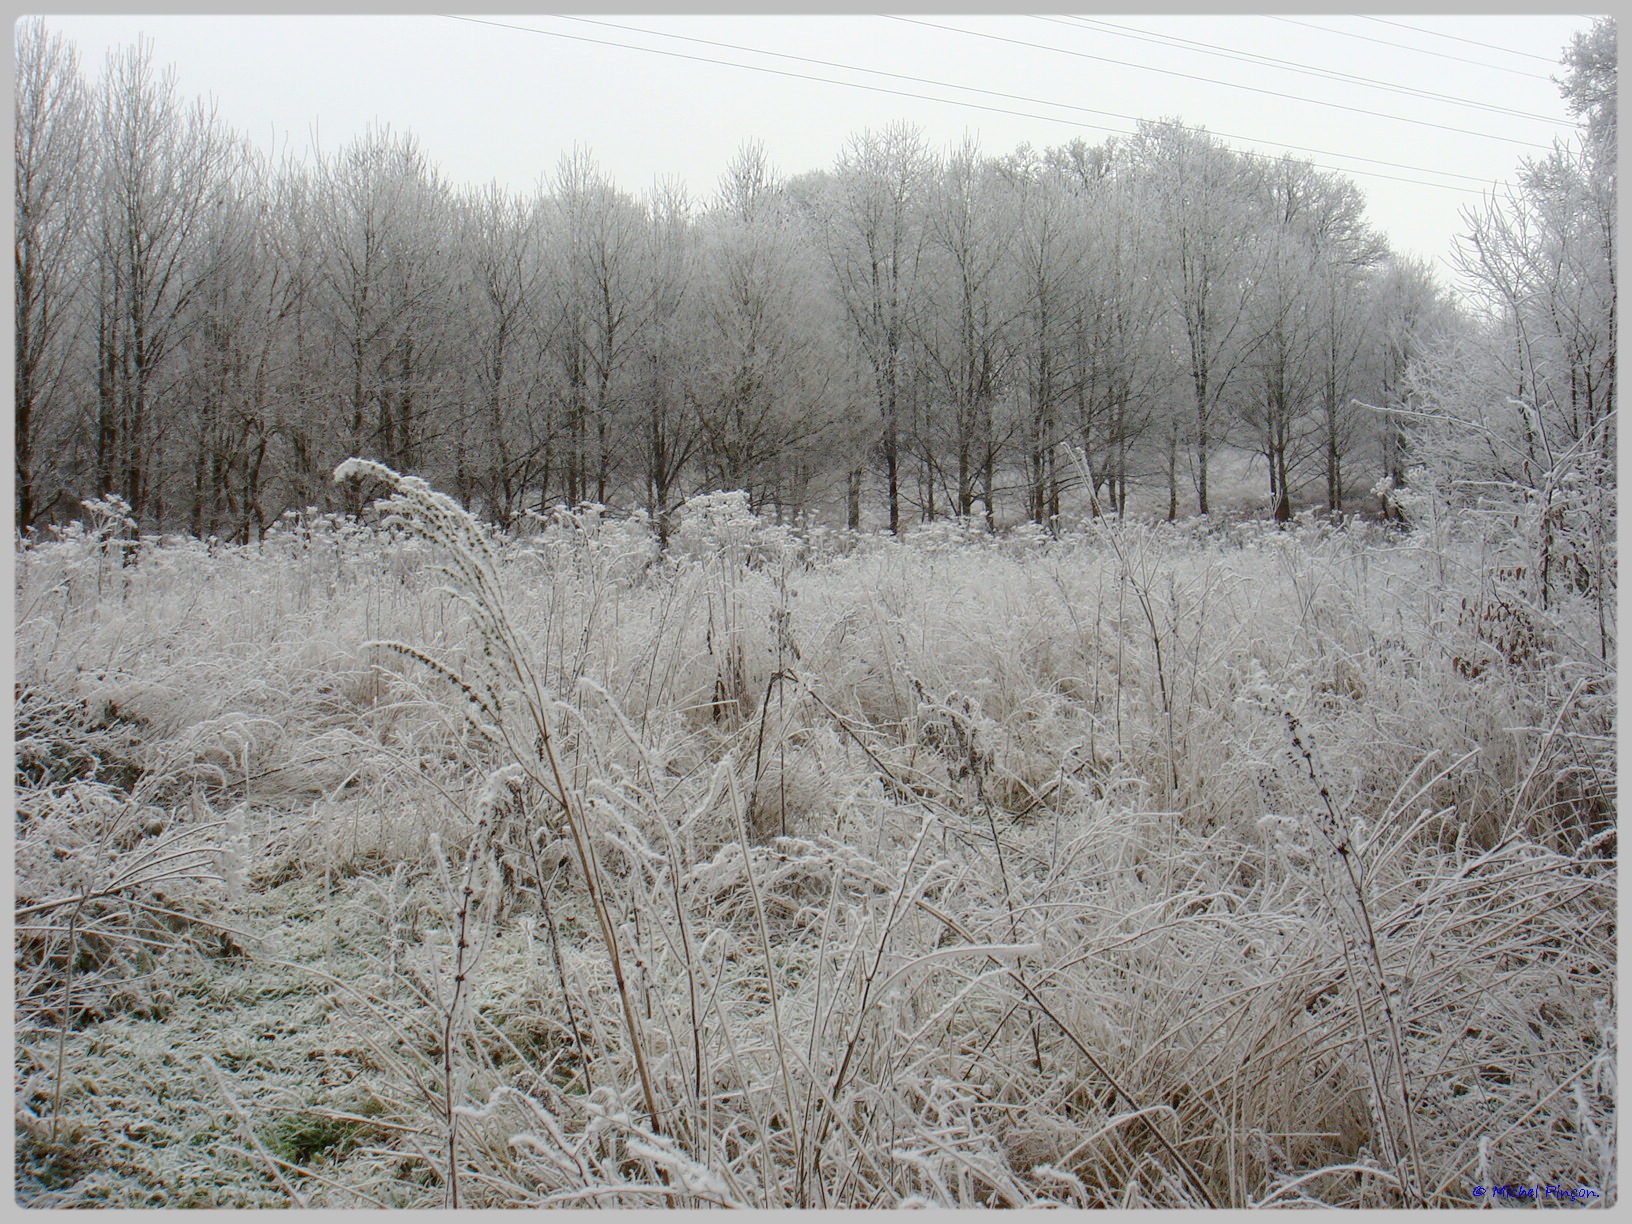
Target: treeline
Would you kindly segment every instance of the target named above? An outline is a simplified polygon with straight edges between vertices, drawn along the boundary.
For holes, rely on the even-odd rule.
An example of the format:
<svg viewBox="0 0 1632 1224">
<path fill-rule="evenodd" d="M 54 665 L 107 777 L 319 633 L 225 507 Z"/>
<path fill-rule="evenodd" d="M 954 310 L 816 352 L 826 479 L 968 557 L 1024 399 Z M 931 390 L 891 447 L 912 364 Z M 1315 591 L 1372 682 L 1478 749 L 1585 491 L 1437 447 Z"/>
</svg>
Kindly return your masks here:
<svg viewBox="0 0 1632 1224">
<path fill-rule="evenodd" d="M 665 185 L 636 200 L 575 150 L 533 196 L 448 184 L 408 135 L 375 129 L 340 150 L 273 164 L 203 104 L 185 102 L 146 44 L 117 53 L 88 81 L 72 46 L 33 20 L 16 31 L 16 516 L 22 530 L 77 515 L 81 499 L 117 493 L 144 527 L 249 539 L 289 508 L 359 509 L 368 491 L 330 482 L 337 462 L 358 455 L 425 476 L 502 525 L 531 508 L 591 501 L 645 510 L 660 522 L 690 494 L 731 487 L 778 516 L 815 511 L 892 528 L 948 514 L 1042 521 L 1089 500 L 1061 444 L 1086 453 L 1099 507 L 1124 508 L 1131 487 L 1165 490 L 1167 514 L 1209 510 L 1218 456 L 1249 452 L 1276 515 L 1308 501 L 1339 511 L 1383 478 L 1398 490 L 1435 437 L 1442 455 L 1464 435 L 1421 427 L 1446 418 L 1445 380 L 1485 378 L 1484 400 L 1529 402 L 1532 449 L 1608 433 L 1613 391 L 1613 267 L 1592 244 L 1613 246 L 1613 22 L 1608 28 L 1608 111 L 1584 67 L 1571 78 L 1583 113 L 1611 134 L 1528 170 L 1514 196 L 1475 217 L 1468 267 L 1491 301 L 1487 317 L 1454 305 L 1422 263 L 1390 253 L 1351 181 L 1298 160 L 1248 156 L 1178 122 L 1144 123 L 1132 137 L 989 157 L 972 144 L 938 152 L 905 125 L 852 136 L 829 169 L 782 179 L 759 145 L 745 144 L 706 201 Z"/>
</svg>

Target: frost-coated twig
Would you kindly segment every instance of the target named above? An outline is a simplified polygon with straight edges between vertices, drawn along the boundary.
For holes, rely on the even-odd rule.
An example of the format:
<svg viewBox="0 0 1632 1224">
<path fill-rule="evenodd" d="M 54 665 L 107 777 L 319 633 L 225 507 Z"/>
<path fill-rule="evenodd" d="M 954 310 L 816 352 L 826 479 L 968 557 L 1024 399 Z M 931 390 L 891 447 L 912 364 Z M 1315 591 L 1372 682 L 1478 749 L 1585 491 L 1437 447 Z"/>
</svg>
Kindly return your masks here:
<svg viewBox="0 0 1632 1224">
<path fill-rule="evenodd" d="M 559 936 L 550 902 L 558 869 L 552 871 L 547 879 L 543 876 L 537 834 L 529 839 L 539 900 L 569 1028 L 583 1079 L 585 1096 L 594 1091 L 589 1057 L 578 1022 L 577 1013 L 561 953 Z"/>
<path fill-rule="evenodd" d="M 459 1073 L 459 1056 L 472 973 L 482 952 L 481 939 L 474 930 L 481 868 L 486 857 L 492 825 L 492 805 L 485 793 L 479 805 L 477 831 L 467 849 L 463 870 L 454 887 L 453 980 L 449 996 L 443 1003 L 443 1018 L 440 1034 L 443 1110 L 445 1123 L 446 1177 L 449 1207 L 459 1208 L 459 1099 L 462 1089 Z M 480 917 L 491 920 L 485 912 Z"/>
<path fill-rule="evenodd" d="M 772 1035 L 784 1088 L 786 1111 L 799 1166 L 797 1184 L 798 1206 L 805 1206 L 802 1170 L 806 1152 L 795 1127 L 797 1099 L 789 1066 L 784 1026 L 782 1021 L 770 933 L 766 922 L 763 902 L 754 872 L 750 855 L 750 843 L 741 797 L 737 790 L 734 770 L 728 755 L 721 767 L 726 770 L 730 802 L 735 819 L 745 866 L 745 875 L 753 904 L 772 1017 Z"/>
<path fill-rule="evenodd" d="M 1169 688 L 1163 650 L 1164 636 L 1156 618 L 1147 582 L 1134 578 L 1130 560 L 1123 546 L 1120 527 L 1110 527 L 1097 515 L 1097 497 L 1095 523 L 1101 525 L 1103 536 L 1110 545 L 1117 559 L 1119 575 L 1132 587 L 1146 624 L 1152 645 L 1161 707 L 1165 720 L 1169 768 L 1168 772 L 1173 794 L 1177 796 L 1180 786 L 1177 762 L 1177 747 L 1173 704 Z M 1088 457 L 1082 449 L 1066 446 L 1065 450 L 1091 491 L 1095 487 Z"/>
<path fill-rule="evenodd" d="M 72 997 L 78 953 L 78 923 L 83 905 L 76 905 L 70 916 L 68 930 L 68 957 L 64 981 L 62 1013 L 57 1036 L 56 1060 L 53 1093 L 50 1139 L 54 1145 L 57 1140 L 61 1111 L 61 1101 L 64 1083 L 65 1052 L 68 1033 L 72 1025 Z"/>
<path fill-rule="evenodd" d="M 1427 1207 L 1420 1151 L 1415 1129 L 1415 1109 L 1404 1060 L 1404 1038 L 1384 966 L 1378 936 L 1372 920 L 1364 882 L 1364 864 L 1345 823 L 1339 815 L 1329 791 L 1316 770 L 1312 752 L 1301 737 L 1299 721 L 1290 710 L 1285 713 L 1294 749 L 1298 752 L 1317 791 L 1327 817 L 1321 830 L 1341 865 L 1361 925 L 1362 945 L 1388 1031 L 1390 1056 L 1402 1106 L 1406 1153 L 1401 1163 L 1401 1182 L 1416 1199 L 1418 1206 Z M 1393 1127 L 1384 1104 L 1384 1083 L 1372 1065 L 1374 1089 L 1386 1129 L 1392 1134 Z M 1369 1065 L 1372 1056 L 1370 1037 L 1362 1033 Z M 1356 1008 L 1363 1029 L 1366 1023 L 1363 1003 Z M 1344 958 L 1347 965 L 1348 941 L 1344 941 Z M 1411 1176 L 1404 1175 L 1408 1164 Z"/>
</svg>

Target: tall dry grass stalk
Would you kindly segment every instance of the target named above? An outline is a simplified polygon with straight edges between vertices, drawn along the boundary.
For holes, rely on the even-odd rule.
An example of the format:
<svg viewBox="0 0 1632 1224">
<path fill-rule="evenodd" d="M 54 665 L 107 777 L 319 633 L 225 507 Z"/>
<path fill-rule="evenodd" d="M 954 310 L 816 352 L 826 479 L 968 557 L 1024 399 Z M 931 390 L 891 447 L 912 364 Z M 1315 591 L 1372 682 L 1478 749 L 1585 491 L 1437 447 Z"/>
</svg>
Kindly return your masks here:
<svg viewBox="0 0 1632 1224">
<path fill-rule="evenodd" d="M 392 492 L 380 504 L 391 520 L 443 550 L 443 571 L 456 585 L 449 592 L 468 609 L 480 641 L 482 668 L 473 682 L 446 665 L 403 644 L 391 644 L 447 677 L 486 721 L 476 724 L 481 733 L 502 743 L 509 759 L 557 805 L 571 836 L 622 1007 L 626 1033 L 652 1130 L 661 1134 L 662 1122 L 648 1066 L 643 1032 L 624 968 L 624 955 L 606 896 L 601 863 L 581 795 L 566 784 L 556 751 L 551 698 L 533 661 L 537 651 L 517 628 L 509 612 L 492 545 L 483 527 L 453 500 L 437 492 L 419 478 L 397 474 L 383 465 L 353 458 L 336 469 L 335 479 L 370 478 L 384 483 Z M 506 710 L 518 704 L 530 741 L 520 738 Z M 454 1113 L 449 1105 L 450 1148 L 453 1144 Z"/>
</svg>

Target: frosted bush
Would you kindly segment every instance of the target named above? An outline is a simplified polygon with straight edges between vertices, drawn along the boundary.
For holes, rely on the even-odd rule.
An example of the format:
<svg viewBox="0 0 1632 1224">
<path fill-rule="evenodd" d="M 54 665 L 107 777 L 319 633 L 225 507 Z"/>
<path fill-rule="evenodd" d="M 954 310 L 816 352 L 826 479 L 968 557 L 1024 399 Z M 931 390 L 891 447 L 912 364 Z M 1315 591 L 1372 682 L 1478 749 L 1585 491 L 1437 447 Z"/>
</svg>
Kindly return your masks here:
<svg viewBox="0 0 1632 1224">
<path fill-rule="evenodd" d="M 800 541 L 795 530 L 757 515 L 750 509 L 748 495 L 740 490 L 699 495 L 687 500 L 679 509 L 676 547 L 678 554 L 702 561 L 716 555 L 737 564 L 752 567 L 793 559 L 799 553 Z"/>
<path fill-rule="evenodd" d="M 977 515 L 951 517 L 918 524 L 905 531 L 901 538 L 913 547 L 925 551 L 943 552 L 990 544 L 996 539 L 987 528 L 984 518 Z"/>
</svg>

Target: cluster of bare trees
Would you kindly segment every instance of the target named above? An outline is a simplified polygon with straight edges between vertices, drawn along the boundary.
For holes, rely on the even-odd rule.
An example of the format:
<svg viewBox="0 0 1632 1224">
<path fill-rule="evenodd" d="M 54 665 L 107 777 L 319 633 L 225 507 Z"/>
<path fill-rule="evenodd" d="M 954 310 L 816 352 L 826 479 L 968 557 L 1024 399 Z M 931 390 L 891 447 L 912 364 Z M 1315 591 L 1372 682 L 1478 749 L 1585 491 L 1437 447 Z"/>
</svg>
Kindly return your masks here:
<svg viewBox="0 0 1632 1224">
<path fill-rule="evenodd" d="M 1407 507 L 1422 499 L 1490 514 L 1529 560 L 1512 571 L 1530 605 L 1545 611 L 1567 593 L 1586 597 L 1598 608 L 1597 654 L 1612 657 L 1615 564 L 1616 416 L 1616 21 L 1601 17 L 1564 54 L 1563 96 L 1582 124 L 1576 141 L 1521 164 L 1513 186 L 1464 215 L 1469 229 L 1456 255 L 1470 298 L 1467 321 L 1454 344 L 1439 344 L 1406 367 L 1400 381 L 1407 491 L 1398 497 Z"/>
<path fill-rule="evenodd" d="M 1395 257 L 1366 222 L 1354 184 L 1303 162 L 1250 157 L 1179 123 L 1145 123 L 1133 137 L 990 157 L 969 142 L 940 154 L 904 125 L 852 137 L 829 169 L 781 179 L 760 146 L 745 145 L 705 202 L 665 185 L 636 200 L 578 150 L 530 197 L 447 184 L 408 136 L 376 129 L 337 151 L 273 165 L 202 105 L 184 103 L 145 45 L 118 53 L 87 83 L 71 46 L 34 21 L 17 30 L 17 517 L 22 528 L 76 513 L 80 498 L 118 493 L 145 525 L 246 538 L 292 507 L 358 508 L 366 490 L 331 487 L 326 473 L 351 454 L 423 474 L 503 524 L 529 508 L 592 501 L 642 508 L 658 520 L 694 492 L 737 487 L 780 515 L 822 510 L 891 527 L 948 514 L 1046 521 L 1083 499 L 1061 445 L 1084 450 L 1102 503 L 1123 509 L 1131 487 L 1165 489 L 1168 514 L 1210 508 L 1218 456 L 1252 454 L 1277 515 L 1313 499 L 1336 511 L 1385 471 L 1404 483 L 1412 432 L 1385 408 L 1423 395 L 1411 372 L 1456 314 L 1423 265 Z M 1521 379 L 1560 378 L 1526 333 Z M 1559 168 L 1537 167 L 1527 193 L 1572 192 Z M 1602 412 L 1601 387 L 1585 392 L 1583 430 Z M 1530 250 L 1528 233 L 1491 233 L 1492 242 Z M 1613 173 L 1600 223 L 1613 226 Z"/>
</svg>

